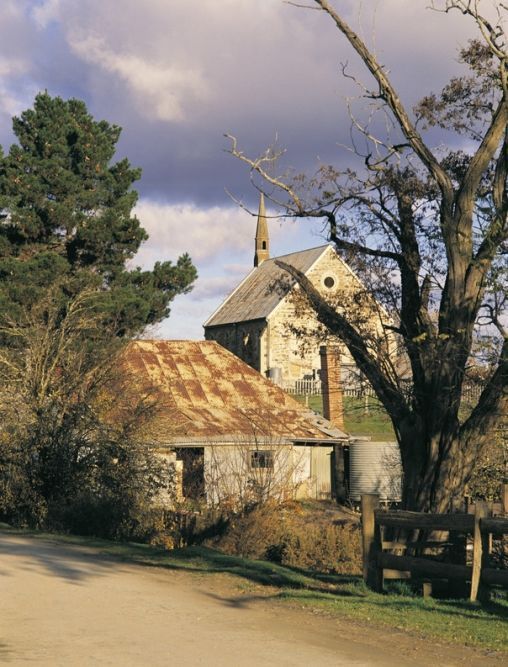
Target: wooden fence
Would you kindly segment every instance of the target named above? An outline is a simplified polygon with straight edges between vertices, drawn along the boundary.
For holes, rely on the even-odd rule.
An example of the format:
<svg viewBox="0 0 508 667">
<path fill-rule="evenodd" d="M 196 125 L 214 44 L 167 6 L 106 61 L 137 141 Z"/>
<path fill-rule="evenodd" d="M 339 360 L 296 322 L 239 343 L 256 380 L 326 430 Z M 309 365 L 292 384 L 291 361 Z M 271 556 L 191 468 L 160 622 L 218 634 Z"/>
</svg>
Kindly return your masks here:
<svg viewBox="0 0 508 667">
<path fill-rule="evenodd" d="M 383 510 L 379 508 L 379 496 L 375 494 L 363 494 L 362 502 L 363 574 L 366 582 L 373 590 L 382 591 L 384 579 L 398 579 L 418 578 L 427 583 L 427 591 L 433 580 L 445 579 L 452 582 L 459 582 L 465 587 L 469 581 L 469 596 L 472 601 L 488 598 L 490 585 L 498 585 L 508 588 L 508 569 L 490 567 L 490 556 L 492 536 L 508 536 L 508 518 L 492 517 L 487 503 L 476 503 L 475 515 L 466 513 L 438 514 Z M 448 541 L 383 541 L 386 527 L 410 535 L 415 531 L 423 531 L 427 534 L 433 531 L 446 531 L 449 535 Z M 443 562 L 432 556 L 421 556 L 421 551 L 437 550 L 447 546 L 455 562 Z M 472 540 L 472 564 L 466 562 L 466 538 L 469 534 Z M 413 550 L 416 555 L 408 555 Z"/>
</svg>

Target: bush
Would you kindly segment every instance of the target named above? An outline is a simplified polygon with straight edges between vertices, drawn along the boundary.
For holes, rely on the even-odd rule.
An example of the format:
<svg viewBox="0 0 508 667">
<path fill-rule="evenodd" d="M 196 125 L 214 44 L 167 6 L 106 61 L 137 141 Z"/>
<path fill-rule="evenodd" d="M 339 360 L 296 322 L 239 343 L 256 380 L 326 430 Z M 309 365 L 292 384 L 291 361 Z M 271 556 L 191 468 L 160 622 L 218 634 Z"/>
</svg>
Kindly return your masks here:
<svg viewBox="0 0 508 667">
<path fill-rule="evenodd" d="M 505 429 L 494 434 L 491 441 L 485 448 L 477 462 L 473 470 L 472 476 L 467 485 L 468 493 L 474 501 L 479 500 L 495 501 L 499 500 L 500 495 L 501 485 L 508 480 L 508 421 Z"/>
<path fill-rule="evenodd" d="M 293 527 L 284 538 L 280 550 L 281 557 L 279 562 L 284 565 L 328 573 L 347 574 L 359 574 L 362 566 L 361 557 L 360 530 L 354 525 L 319 525 L 306 527 Z"/>
<path fill-rule="evenodd" d="M 309 515 L 301 511 L 301 506 L 294 504 L 279 506 L 267 502 L 231 519 L 223 536 L 208 541 L 208 545 L 217 548 L 226 553 L 246 558 L 267 559 L 288 566 L 328 573 L 347 574 L 359 574 L 362 567 L 360 533 L 359 528 L 352 524 L 337 525 L 329 523 L 311 522 Z"/>
<path fill-rule="evenodd" d="M 269 501 L 268 502 L 252 507 L 237 515 L 230 516 L 222 536 L 208 541 L 209 545 L 218 548 L 226 553 L 242 557 L 259 559 L 264 557 L 266 550 L 278 541 L 283 540 L 284 530 L 284 509 Z"/>
<path fill-rule="evenodd" d="M 85 491 L 65 504 L 58 502 L 49 506 L 45 521 L 44 528 L 59 532 L 69 532 L 73 534 L 117 540 L 130 540 L 142 542 L 151 542 L 155 536 L 163 535 L 166 529 L 163 513 L 160 509 L 134 501 L 124 505 L 114 497 L 98 497 Z"/>
</svg>

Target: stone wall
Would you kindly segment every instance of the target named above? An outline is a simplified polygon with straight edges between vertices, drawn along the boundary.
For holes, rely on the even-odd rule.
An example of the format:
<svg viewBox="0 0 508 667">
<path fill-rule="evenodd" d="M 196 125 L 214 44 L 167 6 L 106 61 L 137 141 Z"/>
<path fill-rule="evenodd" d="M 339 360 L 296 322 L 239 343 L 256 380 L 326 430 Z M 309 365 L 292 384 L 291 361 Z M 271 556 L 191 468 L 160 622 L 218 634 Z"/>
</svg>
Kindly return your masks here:
<svg viewBox="0 0 508 667">
<path fill-rule="evenodd" d="M 263 333 L 266 328 L 266 323 L 261 320 L 255 320 L 241 323 L 222 325 L 205 329 L 205 340 L 214 340 L 247 363 L 256 370 L 263 372 L 262 368 L 265 364 L 261 361 L 264 352 L 262 348 Z"/>
<path fill-rule="evenodd" d="M 269 367 L 281 368 L 283 382 L 290 382 L 300 379 L 318 379 L 320 374 L 320 362 L 319 347 L 330 338 L 318 323 L 316 316 L 299 294 L 299 290 L 295 290 L 294 294 L 284 299 L 269 317 L 266 336 L 267 344 L 266 367 L 262 370 L 267 371 Z M 343 293 L 351 294 L 358 284 L 349 270 L 331 248 L 306 275 L 318 290 L 332 299 L 339 300 Z M 341 366 L 346 367 L 354 363 L 347 349 L 339 341 L 338 345 L 341 353 Z"/>
</svg>

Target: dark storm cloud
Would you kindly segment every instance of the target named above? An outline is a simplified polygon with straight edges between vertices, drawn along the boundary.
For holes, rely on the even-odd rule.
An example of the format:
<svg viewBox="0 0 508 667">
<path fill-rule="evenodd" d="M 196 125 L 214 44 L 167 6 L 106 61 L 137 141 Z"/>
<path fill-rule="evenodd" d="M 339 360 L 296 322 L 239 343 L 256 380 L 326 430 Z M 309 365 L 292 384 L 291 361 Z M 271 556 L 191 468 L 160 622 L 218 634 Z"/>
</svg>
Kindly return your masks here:
<svg viewBox="0 0 508 667">
<path fill-rule="evenodd" d="M 146 265 L 189 249 L 202 275 L 194 294 L 177 301 L 171 323 L 181 336 L 187 322 L 194 322 L 192 335 L 200 335 L 199 318 L 205 319 L 217 304 L 213 299 L 234 282 L 222 268 L 233 257 L 246 271 L 251 264 L 251 249 L 254 220 L 235 209 L 223 188 L 227 188 L 255 209 L 257 192 L 250 186 L 247 169 L 224 152 L 228 145 L 222 134 L 233 133 L 247 154 L 257 155 L 278 136 L 279 145 L 287 147 L 286 162 L 298 171 L 312 171 L 321 163 L 347 164 L 352 155 L 341 145 L 350 145 L 350 122 L 345 99 L 362 91 L 341 75 L 341 63 L 368 88 L 373 84 L 368 74 L 328 17 L 321 12 L 298 9 L 279 0 L 143 0 L 2 0 L 0 7 L 0 141 L 5 148 L 12 141 L 10 116 L 30 106 L 37 91 L 47 89 L 51 94 L 84 99 L 95 118 L 104 118 L 124 127 L 117 157 L 127 156 L 133 165 L 143 167 L 143 177 L 137 188 L 141 195 L 138 214 L 152 236 L 137 259 Z M 444 15 L 427 10 L 428 0 L 384 0 L 364 2 L 339 0 L 335 3 L 385 64 L 408 109 L 428 90 L 437 90 L 457 71 L 456 50 L 475 30 L 459 13 Z M 302 225 L 277 227 L 272 221 L 274 250 L 281 253 L 322 242 L 322 238 L 311 237 Z M 368 102 L 362 99 L 353 105 L 359 115 L 368 114 Z"/>
</svg>

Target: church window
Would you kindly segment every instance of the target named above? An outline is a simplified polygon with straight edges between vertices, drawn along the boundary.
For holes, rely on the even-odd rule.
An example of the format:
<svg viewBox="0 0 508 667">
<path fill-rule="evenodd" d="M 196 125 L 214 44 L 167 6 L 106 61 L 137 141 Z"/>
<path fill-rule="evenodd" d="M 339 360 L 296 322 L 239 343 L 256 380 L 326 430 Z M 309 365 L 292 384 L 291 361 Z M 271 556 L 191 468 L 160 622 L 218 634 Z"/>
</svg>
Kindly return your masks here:
<svg viewBox="0 0 508 667">
<path fill-rule="evenodd" d="M 262 241 L 262 249 L 265 250 L 266 250 L 266 241 Z"/>
<path fill-rule="evenodd" d="M 327 287 L 329 289 L 333 288 L 335 284 L 335 279 L 331 276 L 326 276 L 323 281 L 326 288 Z"/>
</svg>

